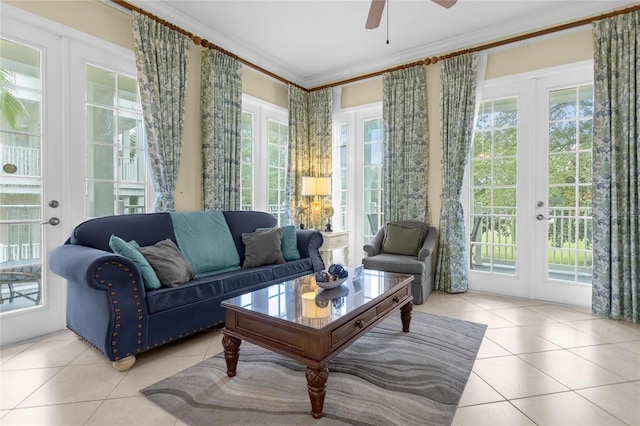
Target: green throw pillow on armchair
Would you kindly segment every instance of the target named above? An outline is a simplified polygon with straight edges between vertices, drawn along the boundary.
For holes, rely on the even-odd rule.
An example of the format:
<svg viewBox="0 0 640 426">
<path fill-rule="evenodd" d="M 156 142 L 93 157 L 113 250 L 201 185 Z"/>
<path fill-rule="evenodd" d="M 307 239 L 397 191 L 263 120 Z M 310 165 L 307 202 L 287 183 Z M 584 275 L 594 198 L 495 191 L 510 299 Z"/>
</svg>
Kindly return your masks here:
<svg viewBox="0 0 640 426">
<path fill-rule="evenodd" d="M 403 255 L 413 256 L 417 256 L 425 238 L 423 225 L 411 225 L 395 223 L 387 223 L 385 226 L 385 232 L 381 252 L 383 253 Z"/>
</svg>

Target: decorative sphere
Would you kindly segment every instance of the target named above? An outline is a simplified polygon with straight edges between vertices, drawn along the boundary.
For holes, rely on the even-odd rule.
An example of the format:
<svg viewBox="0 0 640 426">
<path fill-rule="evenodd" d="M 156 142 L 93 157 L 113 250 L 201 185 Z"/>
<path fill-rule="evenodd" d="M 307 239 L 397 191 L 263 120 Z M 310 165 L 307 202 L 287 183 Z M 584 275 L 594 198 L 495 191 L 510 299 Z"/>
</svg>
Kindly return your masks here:
<svg viewBox="0 0 640 426">
<path fill-rule="evenodd" d="M 332 281 L 332 278 L 330 274 L 326 271 L 321 271 L 317 273 L 316 274 L 315 276 L 316 282 L 328 282 Z"/>
<path fill-rule="evenodd" d="M 340 264 L 333 264 L 329 267 L 328 271 L 329 273 L 339 279 L 340 278 L 346 278 L 348 275 L 348 271 Z"/>
</svg>

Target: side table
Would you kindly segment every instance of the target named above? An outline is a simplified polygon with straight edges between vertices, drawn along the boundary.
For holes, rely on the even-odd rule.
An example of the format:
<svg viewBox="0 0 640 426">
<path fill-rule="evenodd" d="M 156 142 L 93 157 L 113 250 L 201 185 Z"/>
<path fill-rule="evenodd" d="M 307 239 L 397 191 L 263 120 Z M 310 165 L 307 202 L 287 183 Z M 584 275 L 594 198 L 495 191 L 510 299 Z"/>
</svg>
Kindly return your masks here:
<svg viewBox="0 0 640 426">
<path fill-rule="evenodd" d="M 342 231 L 326 232 L 322 231 L 321 233 L 323 237 L 323 244 L 319 250 L 326 269 L 333 263 L 333 254 L 334 250 L 342 249 L 344 258 L 344 266 L 349 266 L 349 231 Z"/>
</svg>

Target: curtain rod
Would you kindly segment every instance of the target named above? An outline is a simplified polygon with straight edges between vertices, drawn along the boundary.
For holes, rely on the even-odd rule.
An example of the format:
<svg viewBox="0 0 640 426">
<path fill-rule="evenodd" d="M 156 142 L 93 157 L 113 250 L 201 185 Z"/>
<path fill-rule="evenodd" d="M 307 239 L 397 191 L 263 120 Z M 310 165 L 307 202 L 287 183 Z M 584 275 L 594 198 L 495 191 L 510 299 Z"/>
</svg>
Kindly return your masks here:
<svg viewBox="0 0 640 426">
<path fill-rule="evenodd" d="M 292 85 L 298 88 L 309 92 L 308 89 L 288 80 L 265 69 L 226 50 L 221 47 L 186 30 L 149 12 L 142 9 L 123 0 L 109 0 L 112 2 L 128 10 L 137 12 L 150 18 L 180 33 L 189 37 L 195 44 L 212 50 L 216 50 L 229 56 L 237 60 L 241 63 L 250 67 L 262 73 L 288 85 Z"/>
<path fill-rule="evenodd" d="M 304 91 L 309 92 L 340 86 L 375 77 L 391 72 L 419 65 L 427 65 L 434 64 L 441 60 L 473 52 L 477 52 L 561 31 L 589 24 L 595 21 L 640 10 L 640 3 L 633 6 L 551 27 L 544 29 L 511 37 L 438 56 L 427 58 L 391 68 L 377 71 L 353 77 L 309 89 L 288 80 L 242 58 L 220 47 L 157 16 L 123 0 L 109 0 L 126 9 L 140 13 L 166 26 L 187 36 L 197 45 L 210 49 L 219 51 L 262 73 L 288 85 L 292 85 Z"/>
</svg>

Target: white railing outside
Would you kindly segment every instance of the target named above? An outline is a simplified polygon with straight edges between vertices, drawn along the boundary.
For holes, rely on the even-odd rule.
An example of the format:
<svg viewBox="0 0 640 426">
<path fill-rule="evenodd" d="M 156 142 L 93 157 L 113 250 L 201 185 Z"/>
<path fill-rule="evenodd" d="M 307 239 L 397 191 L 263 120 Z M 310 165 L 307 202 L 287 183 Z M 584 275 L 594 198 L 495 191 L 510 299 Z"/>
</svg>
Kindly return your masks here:
<svg viewBox="0 0 640 426">
<path fill-rule="evenodd" d="M 39 261 L 40 257 L 40 248 L 41 244 L 38 242 L 27 244 L 11 244 L 9 245 L 0 243 L 0 263 L 12 261 L 29 260 Z"/>
<path fill-rule="evenodd" d="M 592 220 L 590 207 L 571 208 L 561 207 L 549 208 L 547 219 L 548 225 L 548 243 L 547 250 L 549 270 L 556 273 L 577 271 L 578 274 L 590 273 L 592 262 Z M 470 235 L 470 256 L 473 269 L 484 269 L 483 265 L 489 264 L 496 268 L 511 269 L 515 266 L 516 252 L 516 225 L 517 221 L 515 208 L 509 207 L 494 207 L 493 212 L 488 208 L 479 205 L 475 207 L 472 215 Z"/>
<path fill-rule="evenodd" d="M 136 182 L 140 180 L 139 173 L 139 166 L 137 157 L 131 158 L 124 158 L 120 157 L 120 168 L 121 180 L 126 181 L 134 181 Z"/>
<path fill-rule="evenodd" d="M 16 171 L 14 176 L 26 176 L 41 177 L 41 154 L 40 149 L 8 146 L 2 146 L 0 150 L 0 164 L 12 164 L 16 166 Z"/>
</svg>

